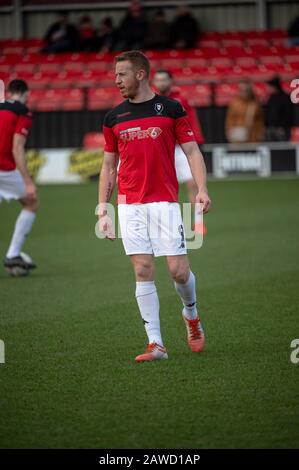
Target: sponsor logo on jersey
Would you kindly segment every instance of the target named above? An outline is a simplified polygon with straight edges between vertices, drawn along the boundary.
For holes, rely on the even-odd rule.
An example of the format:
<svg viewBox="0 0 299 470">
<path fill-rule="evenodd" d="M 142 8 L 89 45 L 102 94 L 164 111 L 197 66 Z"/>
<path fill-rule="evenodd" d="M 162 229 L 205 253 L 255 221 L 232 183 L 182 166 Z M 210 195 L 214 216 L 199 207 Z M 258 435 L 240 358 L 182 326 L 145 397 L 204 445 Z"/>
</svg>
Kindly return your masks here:
<svg viewBox="0 0 299 470">
<path fill-rule="evenodd" d="M 154 139 L 154 140 L 158 138 L 162 132 L 162 129 L 158 127 L 152 127 L 143 130 L 139 128 L 133 128 L 120 131 L 120 138 L 122 142 L 134 141 L 135 139 L 140 140 L 150 138 Z"/>
<path fill-rule="evenodd" d="M 120 113 L 122 114 L 117 114 L 117 118 L 120 118 L 131 114 L 131 113 L 129 110 L 128 112 Z"/>
</svg>

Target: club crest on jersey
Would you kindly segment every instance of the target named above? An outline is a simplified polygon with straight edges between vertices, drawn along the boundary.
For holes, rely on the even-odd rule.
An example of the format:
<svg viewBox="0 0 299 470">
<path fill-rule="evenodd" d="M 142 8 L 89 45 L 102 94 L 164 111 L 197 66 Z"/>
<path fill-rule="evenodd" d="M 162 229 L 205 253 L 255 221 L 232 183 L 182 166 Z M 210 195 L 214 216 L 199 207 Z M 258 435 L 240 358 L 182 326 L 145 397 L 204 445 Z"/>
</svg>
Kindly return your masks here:
<svg viewBox="0 0 299 470">
<path fill-rule="evenodd" d="M 161 115 L 163 110 L 163 104 L 161 103 L 156 103 L 154 107 L 155 111 L 156 111 L 157 115 Z"/>
</svg>

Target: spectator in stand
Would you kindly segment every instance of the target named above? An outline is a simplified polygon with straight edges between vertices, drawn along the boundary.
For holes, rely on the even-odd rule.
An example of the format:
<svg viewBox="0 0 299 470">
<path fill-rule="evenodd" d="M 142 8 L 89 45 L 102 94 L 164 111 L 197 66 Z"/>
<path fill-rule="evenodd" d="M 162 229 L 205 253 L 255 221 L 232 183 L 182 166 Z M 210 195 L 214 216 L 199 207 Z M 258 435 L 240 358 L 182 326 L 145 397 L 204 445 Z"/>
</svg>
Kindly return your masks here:
<svg viewBox="0 0 299 470">
<path fill-rule="evenodd" d="M 79 48 L 81 51 L 85 51 L 87 52 L 92 50 L 93 48 L 95 37 L 95 30 L 93 26 L 91 18 L 86 15 L 81 17 L 79 24 L 78 32 L 79 34 Z"/>
<path fill-rule="evenodd" d="M 116 50 L 123 50 L 142 49 L 144 48 L 145 40 L 147 33 L 148 24 L 143 12 L 142 6 L 139 0 L 132 0 L 127 14 L 121 23 L 118 32 L 118 39 L 116 47 Z"/>
<path fill-rule="evenodd" d="M 196 20 L 188 10 L 186 6 L 179 6 L 176 11 L 176 15 L 174 20 L 171 26 L 171 42 L 173 48 L 183 49 L 194 48 L 196 44 L 199 37 L 200 29 L 198 21 Z"/>
<path fill-rule="evenodd" d="M 246 81 L 242 81 L 239 85 L 239 91 L 237 96 L 233 99 L 228 108 L 226 116 L 225 125 L 226 136 L 229 143 L 248 143 L 259 142 L 263 139 L 264 133 L 264 118 L 262 109 L 260 104 L 255 96 L 250 82 Z"/>
<path fill-rule="evenodd" d="M 59 12 L 57 15 L 57 21 L 50 26 L 44 38 L 47 45 L 41 52 L 52 53 L 72 51 L 78 49 L 78 32 L 76 27 L 68 22 L 68 14 L 65 12 Z"/>
<path fill-rule="evenodd" d="M 94 50 L 101 52 L 107 52 L 113 50 L 116 39 L 116 33 L 113 25 L 113 21 L 111 17 L 107 17 L 100 23 L 99 28 L 96 32 L 94 43 Z"/>
<path fill-rule="evenodd" d="M 147 36 L 145 43 L 146 48 L 153 49 L 161 50 L 166 49 L 170 46 L 170 26 L 167 21 L 165 15 L 164 11 L 162 9 L 157 11 L 152 22 L 149 25 Z"/>
<path fill-rule="evenodd" d="M 288 141 L 290 138 L 291 128 L 293 124 L 293 105 L 288 94 L 283 91 L 279 77 L 277 76 L 267 82 L 268 84 L 270 95 L 266 107 L 266 141 Z"/>
<path fill-rule="evenodd" d="M 290 24 L 288 29 L 289 43 L 290 46 L 295 46 L 299 45 L 299 14 Z"/>
</svg>

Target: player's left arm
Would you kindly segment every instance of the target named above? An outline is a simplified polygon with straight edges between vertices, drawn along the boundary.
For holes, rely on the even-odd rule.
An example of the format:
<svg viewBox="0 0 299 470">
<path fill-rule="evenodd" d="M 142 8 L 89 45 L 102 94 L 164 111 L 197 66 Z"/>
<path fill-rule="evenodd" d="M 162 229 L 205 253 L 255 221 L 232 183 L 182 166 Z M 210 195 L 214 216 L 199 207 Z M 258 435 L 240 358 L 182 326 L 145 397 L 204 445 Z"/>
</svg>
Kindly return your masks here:
<svg viewBox="0 0 299 470">
<path fill-rule="evenodd" d="M 207 213 L 211 206 L 211 201 L 208 194 L 207 185 L 207 177 L 206 166 L 204 161 L 203 156 L 196 142 L 195 141 L 192 141 L 179 144 L 186 155 L 195 182 L 198 188 L 198 193 L 196 196 L 196 203 L 200 203 L 202 206 L 203 213 Z"/>
</svg>

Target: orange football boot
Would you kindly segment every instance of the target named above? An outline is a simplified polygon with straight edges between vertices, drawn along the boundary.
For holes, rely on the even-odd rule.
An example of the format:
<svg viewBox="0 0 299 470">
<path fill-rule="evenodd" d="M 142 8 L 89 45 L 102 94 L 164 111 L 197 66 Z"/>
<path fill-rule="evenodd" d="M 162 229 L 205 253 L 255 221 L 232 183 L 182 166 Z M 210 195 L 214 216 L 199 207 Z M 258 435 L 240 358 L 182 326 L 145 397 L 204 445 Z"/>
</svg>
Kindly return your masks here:
<svg viewBox="0 0 299 470">
<path fill-rule="evenodd" d="M 196 318 L 192 320 L 188 320 L 183 313 L 182 315 L 186 326 L 187 332 L 187 334 L 188 344 L 193 353 L 194 352 L 202 352 L 205 346 L 205 336 L 203 328 L 200 321 L 199 317 Z"/>
<path fill-rule="evenodd" d="M 166 349 L 156 343 L 149 343 L 144 354 L 138 355 L 135 359 L 136 362 L 146 362 L 150 361 L 168 359 L 168 355 Z"/>
</svg>

